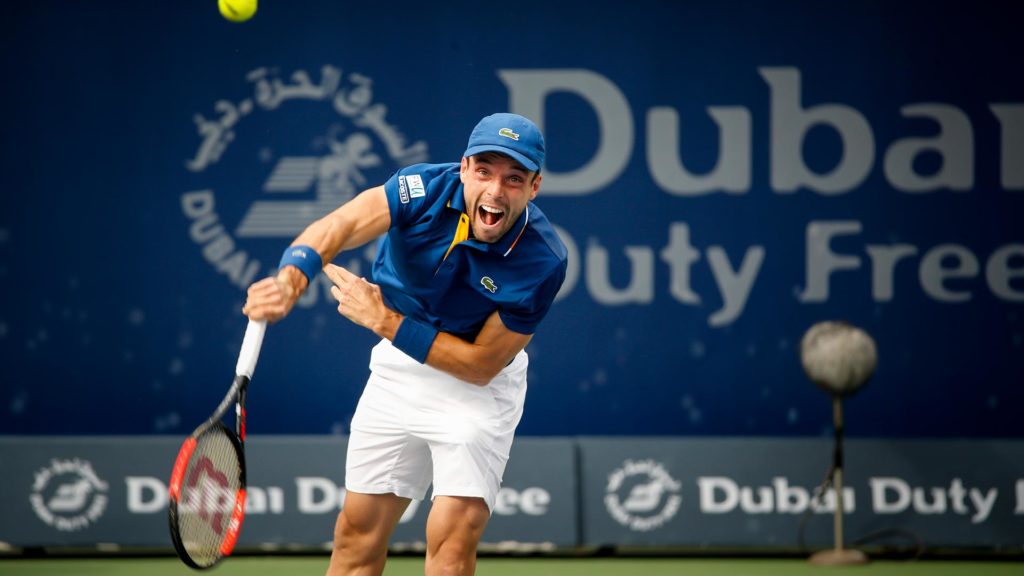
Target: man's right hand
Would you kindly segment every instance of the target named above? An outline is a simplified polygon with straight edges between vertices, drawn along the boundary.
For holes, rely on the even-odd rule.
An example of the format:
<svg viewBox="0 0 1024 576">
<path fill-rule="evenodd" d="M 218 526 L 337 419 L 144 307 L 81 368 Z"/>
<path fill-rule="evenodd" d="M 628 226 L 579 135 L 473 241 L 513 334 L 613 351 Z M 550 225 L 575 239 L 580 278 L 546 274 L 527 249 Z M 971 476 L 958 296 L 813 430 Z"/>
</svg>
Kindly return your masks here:
<svg viewBox="0 0 1024 576">
<path fill-rule="evenodd" d="M 301 271 L 291 266 L 286 266 L 277 276 L 265 278 L 251 285 L 247 292 L 247 300 L 241 312 L 253 320 L 265 320 L 271 322 L 276 322 L 288 314 L 300 296 L 308 283 Z"/>
</svg>

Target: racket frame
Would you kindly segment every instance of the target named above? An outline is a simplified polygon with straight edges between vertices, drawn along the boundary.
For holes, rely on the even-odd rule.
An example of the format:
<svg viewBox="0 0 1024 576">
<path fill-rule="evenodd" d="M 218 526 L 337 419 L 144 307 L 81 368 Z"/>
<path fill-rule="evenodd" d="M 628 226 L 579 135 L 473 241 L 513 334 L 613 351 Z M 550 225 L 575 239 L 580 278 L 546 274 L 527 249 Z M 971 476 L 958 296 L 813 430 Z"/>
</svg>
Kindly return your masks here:
<svg viewBox="0 0 1024 576">
<path fill-rule="evenodd" d="M 248 387 L 261 346 L 266 323 L 249 321 L 236 369 L 236 375 L 229 390 L 213 414 L 192 432 L 179 449 L 172 472 L 169 486 L 168 513 L 169 525 L 172 541 L 179 558 L 188 566 L 198 570 L 209 569 L 231 554 L 237 541 L 244 518 L 247 482 L 247 478 L 244 446 L 246 433 L 246 400 Z M 198 563 L 190 555 L 180 534 L 180 521 L 179 505 L 181 492 L 189 462 L 201 436 L 214 430 L 225 436 L 234 448 L 239 464 L 239 483 L 226 533 L 221 543 L 218 556 L 208 565 Z M 221 421 L 234 402 L 235 409 L 235 430 L 230 429 Z"/>
</svg>

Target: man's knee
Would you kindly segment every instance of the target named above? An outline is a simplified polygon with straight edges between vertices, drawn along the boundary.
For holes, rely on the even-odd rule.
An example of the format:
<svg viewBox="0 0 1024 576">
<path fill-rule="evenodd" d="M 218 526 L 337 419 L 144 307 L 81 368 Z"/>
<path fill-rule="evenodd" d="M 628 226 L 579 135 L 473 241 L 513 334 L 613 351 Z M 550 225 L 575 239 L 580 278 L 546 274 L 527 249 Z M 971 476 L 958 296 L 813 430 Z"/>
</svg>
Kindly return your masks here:
<svg viewBox="0 0 1024 576">
<path fill-rule="evenodd" d="M 489 518 L 489 511 L 483 499 L 477 498 L 437 497 L 428 519 L 427 535 L 428 555 L 448 559 L 453 559 L 475 556 L 477 546 Z"/>
<path fill-rule="evenodd" d="M 343 509 L 339 514 L 335 527 L 335 540 L 337 545 L 341 541 L 351 541 L 365 538 L 373 532 L 373 527 L 369 524 L 358 519 L 358 517 L 354 518 Z"/>
<path fill-rule="evenodd" d="M 465 530 L 446 534 L 444 538 L 436 538 L 428 544 L 426 560 L 426 573 L 430 576 L 464 576 L 475 572 L 477 548 L 481 532 Z"/>
<path fill-rule="evenodd" d="M 355 551 L 360 555 L 377 555 L 386 549 L 388 539 L 408 501 L 388 495 L 378 496 L 354 495 L 346 503 L 339 515 L 335 525 L 334 538 L 334 547 L 340 550 Z"/>
</svg>

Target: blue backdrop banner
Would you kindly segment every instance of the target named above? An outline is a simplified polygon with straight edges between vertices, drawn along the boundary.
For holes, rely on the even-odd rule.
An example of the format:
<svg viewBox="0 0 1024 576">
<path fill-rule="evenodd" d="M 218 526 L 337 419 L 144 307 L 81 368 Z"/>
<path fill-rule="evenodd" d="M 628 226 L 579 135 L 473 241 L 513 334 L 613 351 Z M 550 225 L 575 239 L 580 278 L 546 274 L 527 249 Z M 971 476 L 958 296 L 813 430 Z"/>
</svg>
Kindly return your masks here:
<svg viewBox="0 0 1024 576">
<path fill-rule="evenodd" d="M 1024 78 L 1015 66 L 1023 49 L 1019 2 L 629 2 L 418 3 L 262 2 L 255 18 L 239 25 L 222 19 L 211 1 L 179 3 L 153 17 L 127 2 L 30 2 L 11 6 L 0 27 L 0 59 L 8 79 L 0 96 L 4 114 L 0 206 L 0 356 L 0 434 L 166 434 L 187 431 L 209 414 L 226 387 L 246 322 L 240 313 L 246 285 L 272 272 L 283 247 L 310 222 L 409 163 L 457 161 L 478 118 L 505 110 L 531 116 L 545 131 L 549 153 L 538 203 L 557 226 L 571 253 L 567 280 L 551 312 L 530 346 L 530 393 L 520 432 L 533 435 L 819 435 L 831 429 L 830 401 L 802 376 L 799 339 L 814 322 L 840 318 L 866 329 L 878 342 L 880 364 L 874 380 L 847 404 L 849 431 L 856 436 L 1021 437 L 1024 367 Z M 373 335 L 338 316 L 322 274 L 290 317 L 269 329 L 250 395 L 251 429 L 266 434 L 344 434 L 366 377 Z M 373 245 L 340 255 L 336 262 L 367 275 Z"/>
</svg>

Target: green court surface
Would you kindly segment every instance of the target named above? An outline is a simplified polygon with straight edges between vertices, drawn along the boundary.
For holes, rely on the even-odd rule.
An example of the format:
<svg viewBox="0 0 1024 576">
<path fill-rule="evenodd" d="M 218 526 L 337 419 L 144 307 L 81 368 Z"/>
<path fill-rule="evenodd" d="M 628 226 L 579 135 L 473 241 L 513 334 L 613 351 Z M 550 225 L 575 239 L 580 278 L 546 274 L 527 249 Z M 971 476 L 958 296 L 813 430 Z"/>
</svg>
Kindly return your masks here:
<svg viewBox="0 0 1024 576">
<path fill-rule="evenodd" d="M 848 576 L 1024 576 L 1024 562 L 992 561 L 975 562 L 939 560 L 911 561 L 875 561 L 865 566 L 849 567 L 815 567 L 800 559 L 702 559 L 666 558 L 481 558 L 476 573 L 481 576 L 722 576 L 801 576 L 805 575 Z M 85 559 L 0 559 L 0 576 L 112 576 L 145 575 L 160 576 L 199 574 L 183 566 L 176 558 Z M 325 557 L 233 557 L 207 573 L 217 576 L 242 576 L 323 575 L 328 561 Z M 423 574 L 423 559 L 416 557 L 399 557 L 390 559 L 384 576 L 410 576 Z"/>
</svg>

